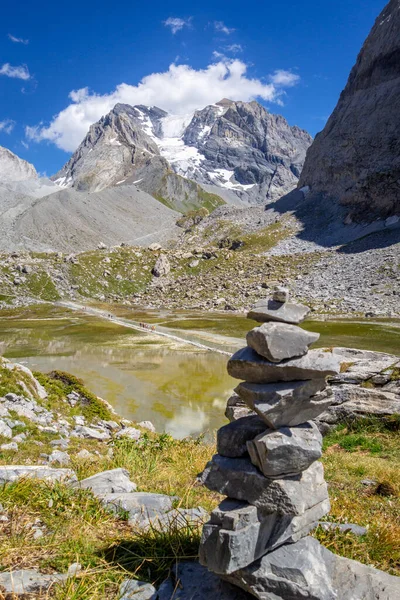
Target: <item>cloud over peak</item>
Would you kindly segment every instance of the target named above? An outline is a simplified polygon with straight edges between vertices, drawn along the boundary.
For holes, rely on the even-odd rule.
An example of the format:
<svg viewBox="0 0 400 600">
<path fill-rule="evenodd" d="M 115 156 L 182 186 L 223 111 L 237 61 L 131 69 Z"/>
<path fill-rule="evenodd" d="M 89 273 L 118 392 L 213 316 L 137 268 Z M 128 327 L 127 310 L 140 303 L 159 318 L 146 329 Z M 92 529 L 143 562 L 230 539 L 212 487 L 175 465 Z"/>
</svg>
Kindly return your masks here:
<svg viewBox="0 0 400 600">
<path fill-rule="evenodd" d="M 100 95 L 90 91 L 87 87 L 70 92 L 69 97 L 72 102 L 54 118 L 49 125 L 40 124 L 36 126 L 26 128 L 26 135 L 28 139 L 36 141 L 48 140 L 67 152 L 73 152 L 85 136 L 90 126 L 113 108 L 118 102 L 133 105 L 142 104 L 151 106 L 155 105 L 173 114 L 189 114 L 207 105 L 212 104 L 225 97 L 234 100 L 250 101 L 258 98 L 270 102 L 278 102 L 285 86 L 293 83 L 285 84 L 283 76 L 279 82 L 275 72 L 268 83 L 247 75 L 247 65 L 241 60 L 224 58 L 202 69 L 197 70 L 188 65 L 171 64 L 165 72 L 151 74 L 145 77 L 136 85 L 121 83 L 109 94 Z"/>
<path fill-rule="evenodd" d="M 4 63 L 0 68 L 0 74 L 10 78 L 15 78 L 25 80 L 29 80 L 31 77 L 27 65 L 13 66 L 8 63 Z"/>
<path fill-rule="evenodd" d="M 190 27 L 191 25 L 192 17 L 185 19 L 174 17 L 170 17 L 164 21 L 164 25 L 171 28 L 172 33 L 175 34 L 179 31 L 183 29 L 185 27 Z"/>
</svg>

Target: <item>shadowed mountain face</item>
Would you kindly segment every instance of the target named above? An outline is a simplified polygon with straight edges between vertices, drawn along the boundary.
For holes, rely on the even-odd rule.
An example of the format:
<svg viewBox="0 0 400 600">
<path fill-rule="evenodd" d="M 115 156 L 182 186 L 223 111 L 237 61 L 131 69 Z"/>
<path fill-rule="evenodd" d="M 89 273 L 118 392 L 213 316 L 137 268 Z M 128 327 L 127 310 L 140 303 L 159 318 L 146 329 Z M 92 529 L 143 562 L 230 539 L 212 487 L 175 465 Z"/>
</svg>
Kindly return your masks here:
<svg viewBox="0 0 400 600">
<path fill-rule="evenodd" d="M 380 14 L 363 46 L 336 107 L 322 132 L 318 134 L 308 152 L 298 187 L 309 186 L 313 197 L 324 195 L 327 202 L 339 203 L 346 208 L 347 221 L 371 221 L 377 218 L 386 218 L 400 213 L 400 36 L 400 0 L 391 0 Z"/>
<path fill-rule="evenodd" d="M 157 107 L 116 105 L 112 111 L 91 127 L 86 137 L 69 161 L 53 179 L 60 185 L 86 191 L 99 191 L 108 187 L 134 183 L 142 190 L 159 198 L 178 210 L 193 208 L 200 204 L 213 208 L 224 200 L 239 205 L 255 204 L 273 200 L 296 187 L 307 149 L 312 140 L 308 133 L 296 127 L 290 127 L 283 117 L 271 114 L 256 102 L 236 102 L 225 100 L 185 116 L 170 115 Z M 216 197 L 208 198 L 213 193 Z"/>
</svg>

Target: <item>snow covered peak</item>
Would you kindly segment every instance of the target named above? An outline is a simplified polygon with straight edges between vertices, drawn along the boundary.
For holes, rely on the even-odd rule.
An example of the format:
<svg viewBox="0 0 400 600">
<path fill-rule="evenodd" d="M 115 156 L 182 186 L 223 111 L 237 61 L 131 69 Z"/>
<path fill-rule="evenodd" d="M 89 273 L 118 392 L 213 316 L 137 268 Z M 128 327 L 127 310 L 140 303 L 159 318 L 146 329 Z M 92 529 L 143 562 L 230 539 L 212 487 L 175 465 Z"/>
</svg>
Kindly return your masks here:
<svg viewBox="0 0 400 600">
<path fill-rule="evenodd" d="M 0 182 L 11 182 L 22 181 L 32 179 L 37 179 L 38 175 L 33 165 L 22 159 L 6 148 L 0 146 Z"/>
</svg>

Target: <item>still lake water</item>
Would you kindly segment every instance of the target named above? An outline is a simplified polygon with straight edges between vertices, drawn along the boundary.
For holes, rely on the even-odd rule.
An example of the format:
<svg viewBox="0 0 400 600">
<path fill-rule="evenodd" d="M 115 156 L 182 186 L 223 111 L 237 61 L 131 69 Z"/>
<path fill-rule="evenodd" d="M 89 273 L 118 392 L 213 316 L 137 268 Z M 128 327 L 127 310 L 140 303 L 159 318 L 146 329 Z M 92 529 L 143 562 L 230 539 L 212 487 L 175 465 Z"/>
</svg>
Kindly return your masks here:
<svg viewBox="0 0 400 600">
<path fill-rule="evenodd" d="M 226 402 L 236 383 L 226 372 L 227 356 L 211 352 L 199 351 L 194 347 L 126 328 L 84 313 L 72 312 L 61 307 L 42 306 L 4 311 L 0 311 L 0 354 L 27 365 L 31 369 L 46 372 L 57 369 L 67 371 L 83 379 L 88 388 L 111 403 L 119 414 L 134 421 L 151 420 L 158 431 L 165 431 L 178 438 L 213 431 L 225 423 L 224 413 Z M 252 323 L 243 317 L 234 315 L 160 311 L 141 312 L 114 306 L 108 309 L 116 315 L 133 320 L 156 324 L 173 334 L 218 347 L 232 352 L 244 344 L 245 333 L 252 327 Z M 400 354 L 400 322 L 338 321 L 307 321 L 303 327 L 320 333 L 321 337 L 316 346 L 348 346 Z"/>
</svg>

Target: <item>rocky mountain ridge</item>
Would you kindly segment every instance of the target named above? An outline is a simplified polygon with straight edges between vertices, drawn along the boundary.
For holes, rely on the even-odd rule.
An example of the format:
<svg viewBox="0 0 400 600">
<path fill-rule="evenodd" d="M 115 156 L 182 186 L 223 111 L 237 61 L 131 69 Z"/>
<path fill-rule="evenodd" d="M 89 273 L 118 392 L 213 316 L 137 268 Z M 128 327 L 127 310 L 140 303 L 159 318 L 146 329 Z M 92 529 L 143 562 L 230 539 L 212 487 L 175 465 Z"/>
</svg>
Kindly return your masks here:
<svg viewBox="0 0 400 600">
<path fill-rule="evenodd" d="M 195 184 L 199 184 L 207 191 L 221 196 L 229 202 L 236 204 L 257 204 L 277 198 L 295 187 L 303 164 L 306 151 L 312 140 L 308 133 L 296 127 L 290 127 L 283 117 L 271 114 L 257 102 L 235 102 L 225 99 L 186 116 L 170 115 L 157 107 L 133 106 L 118 103 L 111 112 L 90 127 L 88 134 L 66 165 L 53 178 L 58 185 L 89 191 L 99 191 L 107 187 L 135 183 L 142 190 L 173 203 L 183 194 L 195 196 L 199 191 Z"/>
<path fill-rule="evenodd" d="M 0 183 L 22 181 L 32 179 L 37 179 L 38 175 L 33 165 L 26 161 L 20 158 L 15 154 L 6 148 L 1 146 L 0 147 Z"/>
<path fill-rule="evenodd" d="M 390 0 L 378 17 L 360 52 L 336 107 L 322 132 L 318 134 L 308 152 L 298 187 L 310 186 L 313 197 L 323 196 L 330 203 L 339 203 L 345 206 L 347 214 L 346 222 L 384 218 L 400 214 L 400 115 L 398 108 L 400 93 L 400 0 Z"/>
</svg>

